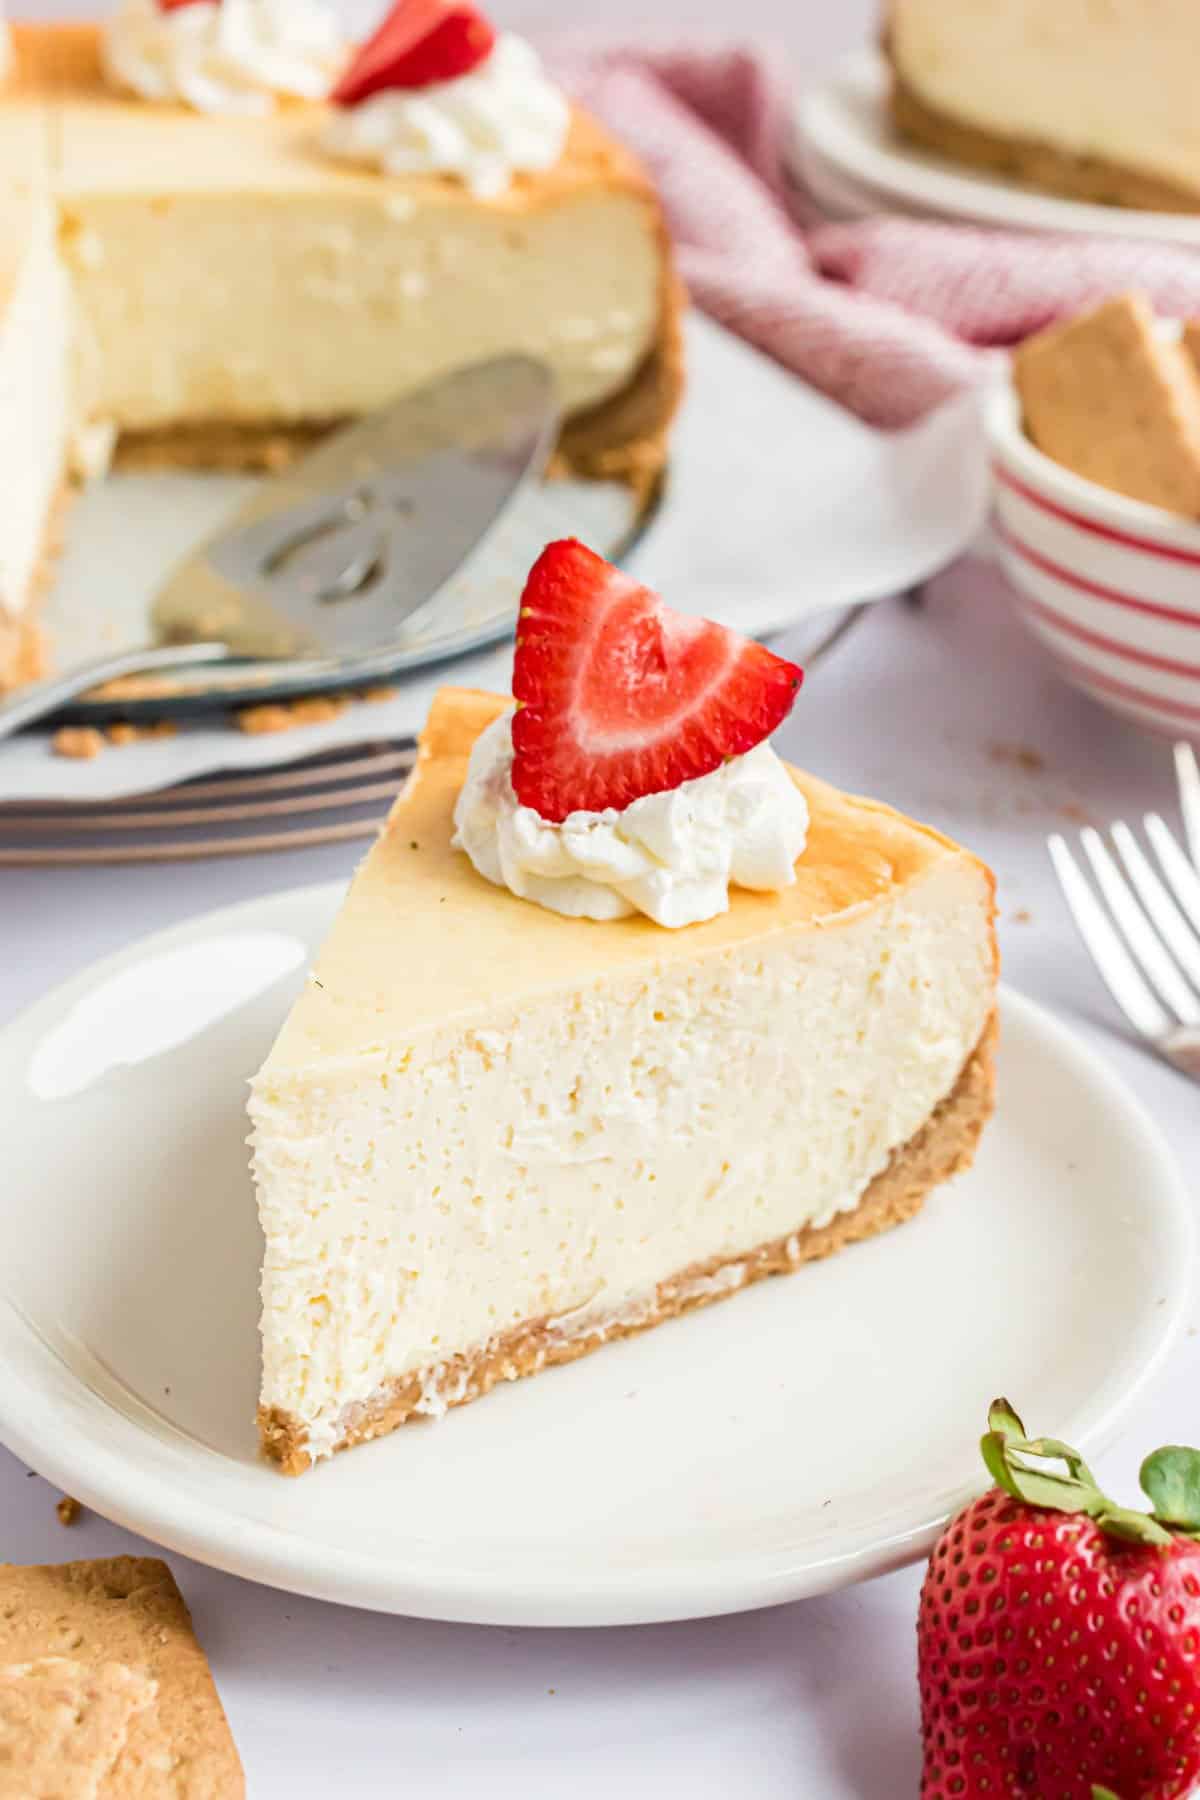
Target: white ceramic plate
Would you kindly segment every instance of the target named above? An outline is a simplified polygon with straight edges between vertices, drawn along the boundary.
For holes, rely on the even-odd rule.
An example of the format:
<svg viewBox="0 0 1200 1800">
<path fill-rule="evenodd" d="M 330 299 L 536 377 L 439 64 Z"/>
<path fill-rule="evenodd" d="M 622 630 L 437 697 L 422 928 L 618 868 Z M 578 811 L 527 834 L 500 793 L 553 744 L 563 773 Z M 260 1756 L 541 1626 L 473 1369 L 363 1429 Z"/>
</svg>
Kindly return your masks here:
<svg viewBox="0 0 1200 1800">
<path fill-rule="evenodd" d="M 847 1583 L 914 1558 L 979 1477 L 975 1445 L 989 1398 L 1004 1391 L 1040 1426 L 1093 1448 L 1106 1438 L 1163 1357 L 1182 1314 L 1192 1258 L 1191 1219 L 1169 1156 L 1142 1110 L 1073 1038 L 1028 1001 L 1005 995 L 1000 1108 L 974 1173 L 933 1198 L 917 1221 L 818 1266 L 506 1390 L 433 1425 L 414 1426 L 289 1482 L 256 1457 L 258 1237 L 245 1153 L 244 1092 L 341 893 L 322 886 L 223 910 L 143 942 L 64 986 L 0 1033 L 3 1152 L 0 1195 L 0 1439 L 67 1492 L 172 1549 L 282 1588 L 383 1610 L 480 1623 L 587 1625 L 665 1620 L 767 1605 Z"/>
<path fill-rule="evenodd" d="M 801 175 L 809 180 L 818 198 L 838 214 L 855 216 L 882 210 L 900 210 L 1024 230 L 1142 238 L 1165 243 L 1200 245 L 1200 215 L 1160 213 L 1086 203 L 1042 193 L 998 175 L 975 171 L 904 142 L 892 129 L 885 104 L 888 76 L 883 58 L 875 51 L 862 51 L 846 61 L 833 77 L 806 93 L 798 103 L 796 158 Z"/>
</svg>

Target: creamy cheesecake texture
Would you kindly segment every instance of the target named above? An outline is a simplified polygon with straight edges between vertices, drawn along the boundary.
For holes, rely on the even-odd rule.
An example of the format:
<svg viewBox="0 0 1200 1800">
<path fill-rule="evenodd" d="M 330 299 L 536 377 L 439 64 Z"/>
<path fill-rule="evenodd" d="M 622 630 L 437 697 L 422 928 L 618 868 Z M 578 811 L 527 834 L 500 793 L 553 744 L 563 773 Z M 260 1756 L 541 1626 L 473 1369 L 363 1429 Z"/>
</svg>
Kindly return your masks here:
<svg viewBox="0 0 1200 1800">
<path fill-rule="evenodd" d="M 731 1257 L 855 1208 L 870 1182 L 950 1094 L 988 1026 L 996 986 L 991 877 L 971 856 L 899 816 L 796 773 L 811 812 L 811 835 L 793 887 L 773 895 L 737 892 L 726 915 L 675 933 L 637 917 L 599 923 L 556 917 L 486 883 L 451 846 L 452 812 L 473 740 L 504 703 L 448 689 L 434 706 L 415 779 L 358 876 L 310 981 L 252 1088 L 255 1165 L 267 1249 L 263 1280 L 264 1405 L 303 1428 L 313 1458 L 336 1448 L 350 1416 L 386 1382 L 425 1370 L 417 1411 L 436 1413 L 458 1398 L 439 1365 L 536 1318 L 580 1334 L 637 1313 L 664 1280 L 699 1263 Z"/>
<path fill-rule="evenodd" d="M 1086 165 L 1097 165 L 1091 192 L 1104 198 L 1099 170 L 1127 170 L 1192 196 L 1200 209 L 1200 137 L 1195 96 L 1200 79 L 1200 11 L 1192 0 L 1003 0 L 893 0 L 887 15 L 887 44 L 894 69 L 910 95 L 949 128 L 958 125 L 996 139 L 991 155 L 979 144 L 977 160 L 996 162 L 1000 143 L 1047 146 Z M 1042 169 L 1046 185 L 1073 187 L 1070 170 Z M 959 147 L 969 155 L 969 139 Z"/>
</svg>

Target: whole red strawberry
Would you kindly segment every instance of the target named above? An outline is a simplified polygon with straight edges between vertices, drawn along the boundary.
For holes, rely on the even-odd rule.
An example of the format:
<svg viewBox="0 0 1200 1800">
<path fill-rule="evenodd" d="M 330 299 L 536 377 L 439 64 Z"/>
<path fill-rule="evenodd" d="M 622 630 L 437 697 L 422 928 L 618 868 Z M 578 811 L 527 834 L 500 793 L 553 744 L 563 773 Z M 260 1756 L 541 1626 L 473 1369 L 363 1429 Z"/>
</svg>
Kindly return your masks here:
<svg viewBox="0 0 1200 1800">
<path fill-rule="evenodd" d="M 1169 1800 L 1187 1795 L 1200 1779 L 1200 1542 L 1200 1452 L 1174 1446 L 1156 1452 L 1142 1465 L 1141 1483 L 1155 1508 L 1146 1514 L 1110 1504 L 1076 1451 L 1052 1439 L 1029 1440 L 1011 1405 L 994 1402 L 981 1449 L 997 1485 L 953 1518 L 934 1549 L 921 1596 L 918 1633 L 924 1763 L 921 1800 L 1102 1800 Z"/>
</svg>

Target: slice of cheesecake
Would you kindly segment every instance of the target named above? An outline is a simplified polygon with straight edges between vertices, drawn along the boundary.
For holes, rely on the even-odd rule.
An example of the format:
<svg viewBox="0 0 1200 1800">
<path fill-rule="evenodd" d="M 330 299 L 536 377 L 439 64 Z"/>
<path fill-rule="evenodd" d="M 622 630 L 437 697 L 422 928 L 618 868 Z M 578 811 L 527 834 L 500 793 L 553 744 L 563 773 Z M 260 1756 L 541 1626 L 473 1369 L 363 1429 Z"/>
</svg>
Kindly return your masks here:
<svg viewBox="0 0 1200 1800">
<path fill-rule="evenodd" d="M 674 931 L 625 905 L 568 917 L 485 879 L 454 843 L 473 835 L 466 813 L 486 819 L 489 759 L 512 702 L 450 687 L 435 698 L 412 779 L 356 878 L 312 975 L 252 1087 L 254 1162 L 264 1234 L 262 1443 L 287 1472 L 595 1348 L 846 1246 L 913 1215 L 930 1189 L 967 1165 L 991 1105 L 996 966 L 992 876 L 971 854 L 893 811 L 776 764 L 787 794 L 808 804 L 807 846 L 777 892 L 731 888 L 726 911 Z M 736 800 L 757 843 L 770 822 L 744 795 Z M 581 906 L 579 883 L 558 870 L 564 884 L 563 914 Z M 661 814 L 641 828 L 668 858 Z M 598 883 L 603 846 L 576 855 Z M 627 878 L 635 842 L 627 830 L 616 861 Z M 613 814 L 590 814 L 611 849 Z M 576 812 L 559 827 L 568 842 L 588 815 Z"/>
<path fill-rule="evenodd" d="M 1093 202 L 1170 211 L 1200 211 L 1200 138 L 1195 127 L 1196 91 L 1200 76 L 1200 10 L 1189 0 L 1052 0 L 889 0 L 884 41 L 893 72 L 892 115 L 902 134 L 954 160 L 999 171 L 1041 188 Z"/>
</svg>

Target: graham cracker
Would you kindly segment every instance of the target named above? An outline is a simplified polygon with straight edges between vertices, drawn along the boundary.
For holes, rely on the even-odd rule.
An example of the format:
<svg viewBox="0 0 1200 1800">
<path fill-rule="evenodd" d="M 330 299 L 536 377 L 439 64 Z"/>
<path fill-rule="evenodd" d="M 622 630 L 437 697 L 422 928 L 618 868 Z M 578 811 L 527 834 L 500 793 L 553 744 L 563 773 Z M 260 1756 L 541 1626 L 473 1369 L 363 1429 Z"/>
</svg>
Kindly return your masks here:
<svg viewBox="0 0 1200 1800">
<path fill-rule="evenodd" d="M 0 1667 L 0 1800 L 100 1800 L 111 1791 L 108 1780 L 124 1748 L 133 1718 L 153 1702 L 157 1690 L 154 1681 L 120 1663 L 105 1663 L 95 1667 L 62 1657 L 44 1657 L 28 1663 Z"/>
<path fill-rule="evenodd" d="M 1143 294 L 1130 293 L 1117 296 L 1081 316 L 1051 327 L 1028 339 L 1014 354 L 1013 373 L 1029 438 L 1045 453 L 1070 470 L 1109 489 L 1187 517 L 1200 517 L 1200 376 L 1187 351 L 1157 334 L 1153 310 Z"/>
<path fill-rule="evenodd" d="M 565 1338 L 550 1319 L 523 1322 L 481 1348 L 383 1384 L 369 1400 L 347 1412 L 336 1452 L 387 1434 L 415 1416 L 427 1384 L 436 1376 L 449 1407 L 480 1399 L 500 1382 L 512 1381 L 576 1359 L 612 1341 L 631 1336 L 738 1291 L 768 1276 L 787 1273 L 915 1216 L 929 1192 L 971 1165 L 980 1134 L 994 1107 L 994 1051 L 998 1023 L 994 1014 L 950 1093 L 915 1135 L 896 1151 L 855 1208 L 822 1227 L 807 1226 L 753 1250 L 696 1264 L 659 1284 L 649 1306 L 634 1319 L 601 1320 L 589 1333 Z M 258 1411 L 262 1449 L 290 1476 L 311 1468 L 304 1423 L 276 1407 Z M 710 1279 L 724 1270 L 738 1270 L 738 1279 L 720 1283 Z"/>
<path fill-rule="evenodd" d="M 889 109 L 893 124 L 902 136 L 951 160 L 994 172 L 1037 189 L 1091 203 L 1143 210 L 1188 213 L 1200 212 L 1200 192 L 1165 177 L 1159 177 L 1098 155 L 1072 152 L 1037 139 L 1000 133 L 954 117 L 920 97 L 893 62 Z"/>
<path fill-rule="evenodd" d="M 126 1738 L 95 1792 L 101 1800 L 244 1800 L 245 1786 L 239 1758 L 204 1655 L 195 1637 L 187 1608 L 165 1563 L 153 1558 L 119 1557 L 94 1561 L 38 1566 L 0 1565 L 0 1667 L 35 1663 L 47 1658 L 62 1658 L 93 1676 L 115 1663 L 155 1691 L 130 1715 Z"/>
</svg>

